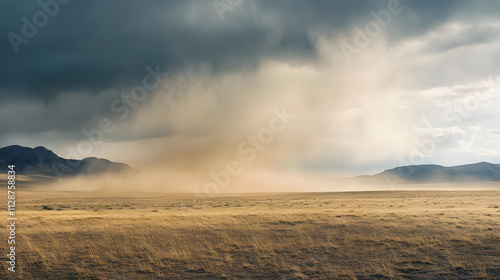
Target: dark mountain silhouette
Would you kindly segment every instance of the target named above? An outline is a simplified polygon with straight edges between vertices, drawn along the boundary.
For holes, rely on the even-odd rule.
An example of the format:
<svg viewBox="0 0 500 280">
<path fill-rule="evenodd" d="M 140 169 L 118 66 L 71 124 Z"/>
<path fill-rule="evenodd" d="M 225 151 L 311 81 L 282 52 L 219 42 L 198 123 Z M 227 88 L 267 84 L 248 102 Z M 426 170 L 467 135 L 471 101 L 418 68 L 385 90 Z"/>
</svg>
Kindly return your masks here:
<svg viewBox="0 0 500 280">
<path fill-rule="evenodd" d="M 343 181 L 360 181 L 369 184 L 396 184 L 400 183 L 417 184 L 435 183 L 480 182 L 500 182 L 500 165 L 485 162 L 458 166 L 446 167 L 438 165 L 418 165 L 404 166 L 391 169 L 385 171 L 371 176 L 362 176 L 340 179 Z"/>
<path fill-rule="evenodd" d="M 92 157 L 81 160 L 69 159 L 61 158 L 51 151 L 43 147 L 30 148 L 14 145 L 9 147 L 0 148 L 0 172 L 7 174 L 8 165 L 15 165 L 16 174 L 24 175 L 37 176 L 64 177 L 69 177 L 79 175 L 95 175 L 108 172 L 133 171 L 128 165 L 121 163 L 117 163 L 104 159 L 100 159 Z"/>
</svg>

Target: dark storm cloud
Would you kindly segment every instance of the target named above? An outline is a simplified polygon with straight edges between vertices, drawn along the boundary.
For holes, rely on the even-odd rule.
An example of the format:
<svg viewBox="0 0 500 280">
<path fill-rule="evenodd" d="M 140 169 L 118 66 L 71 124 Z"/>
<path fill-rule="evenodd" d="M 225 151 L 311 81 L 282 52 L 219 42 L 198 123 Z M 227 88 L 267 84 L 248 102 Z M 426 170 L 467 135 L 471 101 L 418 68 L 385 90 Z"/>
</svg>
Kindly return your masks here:
<svg viewBox="0 0 500 280">
<path fill-rule="evenodd" d="M 73 1 L 61 7 L 59 13 L 26 44 L 20 44 L 17 55 L 6 36 L 11 31 L 21 36 L 22 16 L 32 20 L 32 15 L 41 8 L 34 2 L 3 1 L 1 10 L 9 12 L 1 20 L 0 33 L 5 35 L 0 45 L 2 66 L 0 74 L 0 87 L 42 97 L 49 97 L 64 91 L 86 90 L 95 92 L 113 87 L 127 87 L 138 83 L 144 74 L 144 68 L 148 65 L 161 65 L 164 71 L 174 71 L 180 67 L 207 63 L 215 69 L 230 69 L 255 63 L 257 58 L 263 55 L 277 53 L 291 40 L 299 46 L 298 52 L 310 52 L 312 49 L 305 30 L 285 30 L 276 41 L 270 40 L 269 44 L 263 43 L 272 36 L 265 23 L 251 21 L 243 18 L 244 23 L 237 24 L 238 18 L 231 18 L 232 23 L 220 21 L 210 1 Z M 195 22 L 189 22 L 188 13 L 193 5 L 198 5 L 204 14 L 198 14 Z"/>
<path fill-rule="evenodd" d="M 9 91 L 44 98 L 56 95 L 63 91 L 87 90 L 95 92 L 113 87 L 130 87 L 142 79 L 145 66 L 160 64 L 165 71 L 175 71 L 180 68 L 204 63 L 209 65 L 215 70 L 233 70 L 243 67 L 252 67 L 262 58 L 269 56 L 285 56 L 303 57 L 314 56 L 314 49 L 310 31 L 339 31 L 386 2 L 348 1 L 247 1 L 230 13 L 226 13 L 224 22 L 220 20 L 211 1 L 96 1 L 73 1 L 59 7 L 59 12 L 26 43 L 18 45 L 19 53 L 15 54 L 7 35 L 12 32 L 22 37 L 23 16 L 32 22 L 34 14 L 42 9 L 36 1 L 2 1 L 0 8 L 4 12 L 0 26 L 0 33 L 6 37 L 0 43 L 0 59 L 2 66 L 0 73 L 0 87 Z"/>
<path fill-rule="evenodd" d="M 388 1 L 365 1 L 295 0 L 259 1 L 245 0 L 232 11 L 225 14 L 224 20 L 220 19 L 211 0 L 139 1 L 125 0 L 93 1 L 73 0 L 64 5 L 60 4 L 58 13 L 47 22 L 27 44 L 20 44 L 17 55 L 7 37 L 12 32 L 22 36 L 23 16 L 32 22 L 34 14 L 42 9 L 37 1 L 22 1 L 6 0 L 1 2 L 0 34 L 4 34 L 0 42 L 0 109 L 11 102 L 24 103 L 25 119 L 15 123 L 0 123 L 4 136 L 10 132 L 38 133 L 49 130 L 78 132 L 96 116 L 109 114 L 109 103 L 122 93 L 139 84 L 146 73 L 145 67 L 160 65 L 162 71 L 174 73 L 183 69 L 207 65 L 215 72 L 250 70 L 266 58 L 289 60 L 299 63 L 315 57 L 314 35 L 323 34 L 333 36 L 348 32 L 350 28 L 357 26 L 361 27 L 372 18 L 369 12 L 386 8 Z M 493 16 L 498 10 L 499 3 L 494 1 L 430 1 L 416 1 L 400 0 L 405 10 L 388 28 L 389 39 L 395 41 L 421 34 L 452 19 L 488 15 Z M 76 93 L 89 97 L 90 99 L 57 100 L 63 93 Z M 30 103 L 37 104 L 36 109 L 25 105 Z M 3 116 L 12 109 L 4 109 Z M 104 90 L 110 94 L 103 95 Z"/>
<path fill-rule="evenodd" d="M 231 13 L 226 13 L 224 22 L 219 19 L 211 1 L 96 1 L 73 1 L 59 7 L 59 12 L 26 44 L 19 45 L 19 53 L 15 54 L 7 37 L 0 43 L 0 59 L 2 66 L 0 73 L 0 87 L 9 91 L 46 98 L 64 91 L 86 90 L 95 92 L 113 87 L 130 87 L 142 79 L 145 66 L 160 64 L 165 71 L 175 71 L 182 67 L 206 63 L 216 70 L 232 70 L 243 67 L 252 67 L 261 58 L 268 56 L 315 56 L 310 32 L 325 32 L 340 33 L 346 27 L 351 27 L 370 17 L 370 11 L 380 9 L 387 5 L 387 1 L 245 1 Z M 399 24 L 390 28 L 395 35 L 415 34 L 451 17 L 456 7 L 462 5 L 464 1 L 401 1 L 410 6 L 404 19 L 409 23 L 402 28 Z M 35 1 L 3 1 L 0 5 L 4 15 L 1 20 L 0 33 L 6 35 L 11 32 L 21 35 L 22 17 L 32 21 L 34 14 L 42 8 Z"/>
</svg>

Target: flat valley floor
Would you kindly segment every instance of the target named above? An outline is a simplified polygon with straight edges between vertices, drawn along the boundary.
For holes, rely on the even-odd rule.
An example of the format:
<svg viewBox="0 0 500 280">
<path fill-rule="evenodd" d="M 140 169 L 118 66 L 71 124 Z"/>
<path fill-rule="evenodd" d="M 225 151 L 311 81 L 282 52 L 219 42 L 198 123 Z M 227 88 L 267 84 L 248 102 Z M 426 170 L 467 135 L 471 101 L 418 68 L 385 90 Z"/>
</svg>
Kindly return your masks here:
<svg viewBox="0 0 500 280">
<path fill-rule="evenodd" d="M 6 262 L 8 231 L 0 230 L 2 260 L 0 270 L 0 279 L 500 279 L 500 191 L 425 191 L 226 195 L 205 198 L 182 195 L 149 193 L 24 192 L 17 193 L 16 257 L 17 261 L 16 273 L 8 272 Z M 7 225 L 6 194 L 0 200 Z"/>
</svg>

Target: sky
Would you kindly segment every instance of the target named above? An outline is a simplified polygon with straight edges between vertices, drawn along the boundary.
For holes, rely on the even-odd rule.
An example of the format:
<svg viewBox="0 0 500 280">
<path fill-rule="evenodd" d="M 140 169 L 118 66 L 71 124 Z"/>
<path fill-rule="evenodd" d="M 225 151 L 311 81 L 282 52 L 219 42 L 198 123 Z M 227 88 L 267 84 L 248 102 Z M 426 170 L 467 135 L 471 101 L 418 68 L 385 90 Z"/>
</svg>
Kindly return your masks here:
<svg viewBox="0 0 500 280">
<path fill-rule="evenodd" d="M 248 182 L 265 188 L 267 182 L 297 185 L 325 178 L 377 173 L 396 166 L 427 163 L 454 165 L 485 161 L 500 163 L 499 91 L 500 25 L 498 1 L 436 1 L 384 0 L 371 1 L 235 0 L 89 1 L 65 0 L 19 1 L 1 1 L 0 39 L 0 145 L 45 146 L 64 158 L 100 157 L 127 163 L 137 169 L 163 174 L 165 179 L 177 182 L 190 181 L 193 186 L 215 179 L 220 172 L 235 173 L 232 184 Z"/>
</svg>

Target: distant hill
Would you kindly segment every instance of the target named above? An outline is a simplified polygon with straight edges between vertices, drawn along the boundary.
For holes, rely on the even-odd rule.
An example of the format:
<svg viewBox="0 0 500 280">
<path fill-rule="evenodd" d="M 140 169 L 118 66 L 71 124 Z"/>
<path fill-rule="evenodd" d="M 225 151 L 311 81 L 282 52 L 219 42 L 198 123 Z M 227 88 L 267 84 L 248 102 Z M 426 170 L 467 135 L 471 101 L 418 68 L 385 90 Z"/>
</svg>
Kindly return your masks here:
<svg viewBox="0 0 500 280">
<path fill-rule="evenodd" d="M 404 166 L 391 169 L 385 171 L 371 176 L 361 176 L 341 179 L 343 183 L 353 181 L 369 184 L 407 183 L 410 184 L 445 183 L 452 183 L 465 182 L 469 183 L 480 182 L 500 182 L 500 165 L 485 162 L 480 163 L 457 166 L 446 167 L 438 165 L 418 165 Z"/>
<path fill-rule="evenodd" d="M 100 159 L 92 157 L 81 160 L 69 159 L 65 159 L 60 157 L 51 151 L 43 147 L 31 148 L 15 145 L 1 148 L 0 149 L 0 172 L 6 174 L 8 169 L 7 165 L 15 165 L 16 174 L 34 176 L 67 177 L 79 175 L 95 175 L 107 172 L 111 172 L 132 171 L 133 169 L 126 164 L 113 162 L 105 159 Z"/>
</svg>

